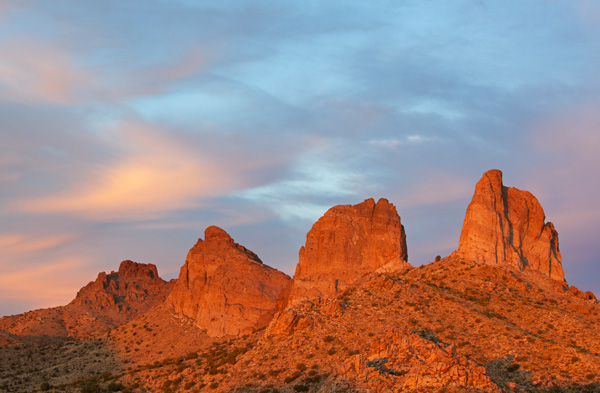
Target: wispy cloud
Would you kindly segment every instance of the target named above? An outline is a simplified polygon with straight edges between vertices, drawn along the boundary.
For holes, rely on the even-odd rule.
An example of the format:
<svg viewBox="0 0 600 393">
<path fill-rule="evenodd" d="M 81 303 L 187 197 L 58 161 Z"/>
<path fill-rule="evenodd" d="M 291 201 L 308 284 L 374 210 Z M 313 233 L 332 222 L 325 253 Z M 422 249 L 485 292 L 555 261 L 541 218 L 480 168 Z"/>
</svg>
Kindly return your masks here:
<svg viewBox="0 0 600 393">
<path fill-rule="evenodd" d="M 0 298 L 8 300 L 12 303 L 35 302 L 38 307 L 50 307 L 66 304 L 75 297 L 77 290 L 95 277 L 84 270 L 88 262 L 83 258 L 62 256 L 57 260 L 47 259 L 43 265 L 29 266 L 21 264 L 9 271 L 4 270 L 0 277 Z"/>
<path fill-rule="evenodd" d="M 91 82 L 91 75 L 76 65 L 74 61 L 66 50 L 53 44 L 37 42 L 25 39 L 10 40 L 5 38 L 0 44 L 3 49 L 0 55 L 0 101 L 25 102 L 73 103 L 77 95 L 77 91 Z"/>
<path fill-rule="evenodd" d="M 10 234 L 0 235 L 0 248 L 2 249 L 4 262 L 6 262 L 12 258 L 17 257 L 21 257 L 26 254 L 37 253 L 66 244 L 74 240 L 77 236 L 70 234 L 57 234 L 42 236 L 33 236 L 19 233 L 17 234 Z"/>
<path fill-rule="evenodd" d="M 62 192 L 48 196 L 24 199 L 15 202 L 15 207 L 20 210 L 32 213 L 75 213 L 97 219 L 124 219 L 153 217 L 167 211 L 202 205 L 202 199 L 229 192 L 244 184 L 244 169 L 234 172 L 204 147 L 200 146 L 196 149 L 170 137 L 169 134 L 143 124 L 121 123 L 112 135 L 113 143 L 121 149 L 116 159 L 99 165 L 87 174 L 86 178 Z"/>
</svg>

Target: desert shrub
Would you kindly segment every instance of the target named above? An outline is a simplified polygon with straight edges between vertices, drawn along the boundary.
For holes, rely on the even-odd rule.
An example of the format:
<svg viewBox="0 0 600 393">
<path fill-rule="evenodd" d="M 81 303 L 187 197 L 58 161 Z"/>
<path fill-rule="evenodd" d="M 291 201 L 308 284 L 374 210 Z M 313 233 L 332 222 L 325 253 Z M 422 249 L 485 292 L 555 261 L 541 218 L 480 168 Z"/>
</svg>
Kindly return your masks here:
<svg viewBox="0 0 600 393">
<path fill-rule="evenodd" d="M 306 364 L 302 363 L 299 363 L 296 365 L 296 369 L 302 372 L 306 370 L 307 368 Z"/>
<path fill-rule="evenodd" d="M 580 360 L 577 356 L 573 356 L 571 359 L 571 362 L 574 363 L 579 361 Z"/>
<path fill-rule="evenodd" d="M 217 382 L 212 382 L 209 386 L 210 389 L 216 389 L 219 385 L 219 383 Z"/>
<path fill-rule="evenodd" d="M 307 392 L 309 389 L 309 387 L 305 385 L 299 384 L 297 385 L 296 385 L 292 388 L 297 392 Z"/>
<path fill-rule="evenodd" d="M 516 371 L 520 368 L 520 364 L 516 363 L 512 364 L 507 368 L 507 371 L 511 372 L 515 372 Z"/>
<path fill-rule="evenodd" d="M 323 341 L 327 343 L 332 342 L 334 341 L 335 337 L 333 336 L 328 335 L 323 338 Z"/>
<path fill-rule="evenodd" d="M 330 350 L 329 348 L 328 354 L 330 355 L 334 355 L 336 352 L 335 348 L 331 348 Z"/>
<path fill-rule="evenodd" d="M 285 383 L 289 383 L 293 381 L 299 377 L 302 373 L 300 371 L 296 371 L 290 376 L 286 377 L 284 381 Z"/>
<path fill-rule="evenodd" d="M 81 386 L 81 393 L 99 393 L 103 392 L 97 381 L 93 380 L 92 381 L 88 381 L 84 382 Z"/>
<path fill-rule="evenodd" d="M 187 390 L 191 389 L 195 384 L 195 382 L 189 381 L 191 382 L 187 382 L 184 386 L 184 389 Z"/>
<path fill-rule="evenodd" d="M 112 382 L 108 385 L 107 390 L 110 392 L 114 392 L 121 391 L 125 390 L 125 386 L 120 383 Z"/>
<path fill-rule="evenodd" d="M 40 391 L 46 391 L 50 390 L 50 386 L 48 382 L 43 382 L 40 386 Z"/>
</svg>

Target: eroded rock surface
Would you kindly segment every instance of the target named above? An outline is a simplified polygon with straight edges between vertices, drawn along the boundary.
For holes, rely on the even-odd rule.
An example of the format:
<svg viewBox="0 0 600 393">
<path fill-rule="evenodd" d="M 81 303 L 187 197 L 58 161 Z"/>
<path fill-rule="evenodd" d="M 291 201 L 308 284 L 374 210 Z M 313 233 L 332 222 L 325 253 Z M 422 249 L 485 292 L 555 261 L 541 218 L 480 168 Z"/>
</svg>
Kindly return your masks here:
<svg viewBox="0 0 600 393">
<path fill-rule="evenodd" d="M 262 263 L 256 254 L 237 243 L 221 228 L 212 226 L 205 229 L 205 240 L 199 239 L 197 243 L 189 252 L 185 263 L 181 269 L 177 284 L 167 300 L 178 311 L 195 320 L 197 326 L 206 330 L 208 335 L 215 337 L 230 335 L 236 335 L 266 326 L 276 312 L 282 308 L 289 290 L 290 278 L 285 274 Z"/>
<path fill-rule="evenodd" d="M 0 329 L 10 333 L 22 336 L 83 337 L 96 336 L 107 330 L 124 324 L 147 311 L 154 306 L 164 301 L 173 287 L 173 283 L 162 280 L 158 275 L 156 266 L 152 264 L 145 264 L 126 260 L 121 263 L 117 272 L 113 271 L 108 274 L 104 272 L 99 273 L 95 281 L 90 282 L 79 290 L 75 298 L 68 305 L 32 311 L 22 314 L 0 318 Z"/>
<path fill-rule="evenodd" d="M 331 208 L 313 226 L 307 235 L 306 245 L 301 248 L 290 297 L 290 303 L 318 297 L 332 297 L 343 291 L 356 280 L 379 269 L 392 271 L 408 267 L 406 239 L 405 232 L 395 207 L 385 199 L 381 199 L 376 203 L 372 198 L 356 205 L 341 205 Z"/>
<path fill-rule="evenodd" d="M 477 184 L 473 198 L 467 210 L 460 238 L 457 254 L 464 259 L 496 266 L 504 266 L 522 270 L 530 268 L 556 280 L 564 281 L 564 274 L 558 242 L 558 234 L 551 222 L 546 223 L 544 212 L 539 202 L 531 193 L 514 188 L 505 187 L 502 182 L 502 172 L 498 170 L 487 171 Z"/>
</svg>

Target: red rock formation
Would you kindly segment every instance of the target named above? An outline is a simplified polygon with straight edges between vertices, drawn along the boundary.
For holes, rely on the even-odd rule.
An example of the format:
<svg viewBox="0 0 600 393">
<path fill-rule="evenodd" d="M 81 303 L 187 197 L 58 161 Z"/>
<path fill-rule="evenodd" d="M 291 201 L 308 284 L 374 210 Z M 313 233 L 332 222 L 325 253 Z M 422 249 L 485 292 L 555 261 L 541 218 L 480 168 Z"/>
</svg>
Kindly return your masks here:
<svg viewBox="0 0 600 393">
<path fill-rule="evenodd" d="M 130 260 L 126 260 L 121 263 L 119 269 L 117 273 L 120 277 L 147 277 L 151 279 L 155 279 L 159 277 L 156 266 L 153 264 L 142 264 L 134 262 Z"/>
<path fill-rule="evenodd" d="M 227 335 L 235 335 L 266 326 L 276 312 L 282 308 L 289 289 L 290 279 L 287 275 L 263 264 L 257 255 L 237 243 L 223 230 L 214 226 L 206 228 L 204 240 L 199 239 L 197 243 L 189 252 L 185 263 L 181 269 L 177 284 L 167 300 L 176 310 L 195 320 L 198 327 L 206 330 L 208 335 L 215 337 Z"/>
<path fill-rule="evenodd" d="M 545 223 L 544 211 L 536 198 L 529 192 L 505 187 L 502 183 L 502 172 L 498 170 L 487 171 L 477 184 L 473 198 L 467 210 L 460 238 L 457 254 L 465 259 L 496 266 L 505 266 L 522 270 L 529 268 L 540 272 L 556 280 L 565 280 L 558 243 L 558 235 L 552 223 Z"/>
<path fill-rule="evenodd" d="M 307 235 L 306 245 L 300 249 L 299 260 L 293 282 L 290 302 L 319 297 L 331 297 L 344 290 L 355 281 L 364 275 L 380 269 L 391 270 L 408 267 L 406 240 L 404 229 L 394 206 L 385 199 L 381 199 L 376 203 L 372 198 L 356 205 L 341 205 L 331 208 L 313 226 Z"/>
<path fill-rule="evenodd" d="M 173 287 L 173 282 L 166 282 L 160 278 L 155 265 L 138 263 L 127 260 L 122 262 L 117 273 L 113 271 L 109 274 L 103 272 L 99 273 L 97 279 L 89 283 L 79 290 L 74 300 L 65 306 L 36 310 L 23 314 L 10 317 L 0 318 L 0 329 L 15 334 L 26 336 L 82 337 L 95 336 L 107 330 L 124 324 L 147 311 L 154 306 L 164 301 Z"/>
<path fill-rule="evenodd" d="M 120 265 L 118 272 L 112 271 L 109 275 L 101 271 L 95 281 L 81 288 L 76 297 L 71 303 L 72 305 L 83 306 L 98 311 L 111 307 L 117 312 L 141 308 L 144 312 L 149 308 L 148 303 L 142 306 L 142 302 L 155 304 L 165 299 L 170 289 L 165 290 L 161 288 L 167 283 L 159 277 L 156 266 L 152 264 L 137 263 L 126 259 Z"/>
</svg>

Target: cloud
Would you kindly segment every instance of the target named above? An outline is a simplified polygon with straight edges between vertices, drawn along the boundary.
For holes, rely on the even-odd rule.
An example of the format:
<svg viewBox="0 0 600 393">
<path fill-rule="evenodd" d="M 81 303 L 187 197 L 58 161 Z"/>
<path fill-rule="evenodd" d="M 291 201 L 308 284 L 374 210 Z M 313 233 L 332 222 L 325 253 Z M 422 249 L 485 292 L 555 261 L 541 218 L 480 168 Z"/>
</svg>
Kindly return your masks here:
<svg viewBox="0 0 600 393">
<path fill-rule="evenodd" d="M 202 205 L 202 199 L 232 191 L 244 183 L 244 171 L 233 172 L 234 168 L 228 168 L 227 163 L 212 155 L 207 147 L 201 146 L 195 149 L 148 125 L 128 123 L 122 123 L 112 135 L 110 143 L 121 149 L 117 158 L 96 167 L 76 184 L 62 192 L 47 196 L 24 199 L 15 203 L 15 207 L 21 211 L 33 213 L 76 213 L 97 219 L 125 219 L 133 217 L 152 217 L 165 211 Z"/>
<path fill-rule="evenodd" d="M 8 270 L 5 263 L 0 278 L 0 298 L 10 300 L 10 303 L 35 302 L 36 307 L 48 307 L 62 305 L 67 303 L 74 298 L 77 290 L 88 282 L 91 277 L 83 269 L 87 262 L 84 258 L 62 256 L 54 260 L 47 258 L 42 265 L 29 266 L 21 263 L 12 266 Z"/>
<path fill-rule="evenodd" d="M 63 245 L 74 240 L 76 236 L 68 234 L 57 234 L 40 237 L 35 237 L 30 235 L 20 234 L 14 234 L 0 235 L 0 247 L 3 251 L 5 260 L 9 259 L 13 256 L 21 256 L 25 254 L 37 253 Z"/>
<path fill-rule="evenodd" d="M 472 195 L 474 188 L 474 184 L 471 180 L 454 174 L 439 172 L 430 174 L 407 189 L 400 188 L 392 195 L 396 206 L 399 212 L 424 206 L 433 205 L 439 205 L 460 200 L 469 200 Z"/>
<path fill-rule="evenodd" d="M 73 102 L 79 89 L 90 82 L 91 76 L 75 64 L 67 51 L 62 47 L 24 39 L 0 41 L 3 49 L 0 55 L 0 100 L 14 102 L 46 102 L 63 104 Z"/>
</svg>

